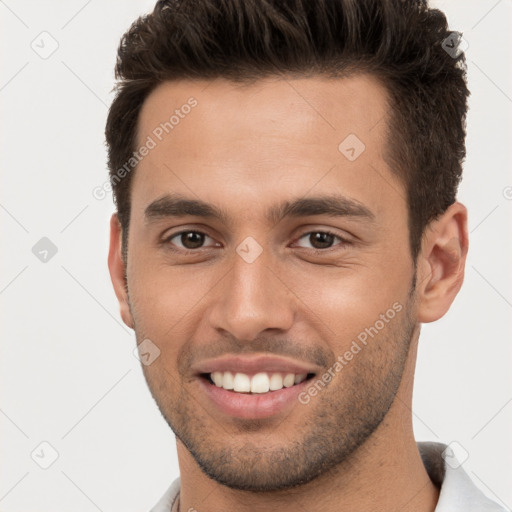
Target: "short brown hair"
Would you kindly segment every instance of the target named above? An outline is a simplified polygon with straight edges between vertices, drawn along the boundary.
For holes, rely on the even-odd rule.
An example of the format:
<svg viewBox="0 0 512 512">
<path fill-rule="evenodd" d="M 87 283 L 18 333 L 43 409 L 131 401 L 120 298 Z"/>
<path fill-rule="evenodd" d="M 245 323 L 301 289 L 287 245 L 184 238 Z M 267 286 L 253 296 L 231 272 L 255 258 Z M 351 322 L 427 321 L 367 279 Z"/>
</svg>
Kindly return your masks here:
<svg viewBox="0 0 512 512">
<path fill-rule="evenodd" d="M 116 65 L 117 93 L 110 109 L 106 125 L 109 170 L 117 210 L 123 233 L 123 253 L 126 257 L 130 210 L 130 187 L 132 172 L 120 180 L 117 171 L 127 163 L 135 150 L 138 117 L 142 104 L 155 87 L 164 81 L 184 79 L 213 79 L 221 77 L 240 82 L 250 81 L 272 75 L 343 77 L 355 72 L 371 73 L 386 86 L 392 107 L 389 117 L 386 162 L 403 181 L 407 192 L 411 252 L 415 261 L 425 226 L 448 208 L 455 200 L 465 154 L 465 124 L 468 94 L 464 53 L 457 50 L 460 34 L 449 31 L 446 18 L 441 11 L 429 8 L 427 0 L 159 0 L 152 13 L 138 18 L 120 40 Z"/>
</svg>

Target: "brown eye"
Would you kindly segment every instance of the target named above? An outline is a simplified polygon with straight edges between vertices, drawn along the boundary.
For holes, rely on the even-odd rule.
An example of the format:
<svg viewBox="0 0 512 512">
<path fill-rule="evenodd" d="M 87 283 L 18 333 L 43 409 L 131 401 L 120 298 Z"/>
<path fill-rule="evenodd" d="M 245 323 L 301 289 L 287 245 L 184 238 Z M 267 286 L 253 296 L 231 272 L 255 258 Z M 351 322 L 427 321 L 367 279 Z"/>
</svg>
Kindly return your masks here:
<svg viewBox="0 0 512 512">
<path fill-rule="evenodd" d="M 201 246 L 204 242 L 205 235 L 201 233 L 195 232 L 185 232 L 180 235 L 180 240 L 184 247 L 188 249 L 195 249 Z"/>
<path fill-rule="evenodd" d="M 197 231 L 192 231 L 183 231 L 172 235 L 165 240 L 165 242 L 178 247 L 178 249 L 187 250 L 191 250 L 198 249 L 202 248 L 207 238 L 213 241 L 213 239 L 204 233 Z"/>
<path fill-rule="evenodd" d="M 321 232 L 316 232 L 309 235 L 309 239 L 313 246 L 317 249 L 323 249 L 331 247 L 333 242 L 334 242 L 335 236 L 329 233 Z"/>
<path fill-rule="evenodd" d="M 316 250 L 329 249 L 335 245 L 342 245 L 345 241 L 339 236 L 329 232 L 325 231 L 317 231 L 315 232 L 310 232 L 303 235 L 299 240 L 306 239 L 311 246 L 312 249 Z M 342 244 L 334 244 L 337 238 Z M 303 245 L 299 245 L 302 247 L 308 248 Z"/>
</svg>

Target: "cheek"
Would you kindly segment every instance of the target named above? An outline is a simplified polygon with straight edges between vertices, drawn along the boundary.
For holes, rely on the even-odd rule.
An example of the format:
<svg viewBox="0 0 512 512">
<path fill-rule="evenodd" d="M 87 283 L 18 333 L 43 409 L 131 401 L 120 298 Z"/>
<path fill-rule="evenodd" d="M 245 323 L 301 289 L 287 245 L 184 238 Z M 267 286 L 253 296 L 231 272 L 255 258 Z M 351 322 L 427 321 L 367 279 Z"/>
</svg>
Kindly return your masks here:
<svg viewBox="0 0 512 512">
<path fill-rule="evenodd" d="M 319 329 L 324 339 L 333 341 L 331 348 L 337 353 L 345 349 L 348 344 L 362 333 L 361 338 L 364 339 L 367 328 L 374 334 L 376 328 L 380 336 L 401 320 L 408 297 L 411 276 L 395 268 L 384 269 L 384 265 L 376 269 L 375 267 L 346 270 L 336 269 L 332 272 L 320 272 L 303 276 L 295 273 L 294 282 L 297 295 L 302 298 L 305 306 L 301 306 L 303 315 L 307 315 L 308 321 Z"/>
<path fill-rule="evenodd" d="M 135 272 L 130 273 L 128 283 L 131 304 L 137 330 L 145 336 L 159 340 L 179 339 L 186 334 L 187 327 L 201 308 L 215 282 L 214 276 L 211 269 L 199 269 L 192 266 L 172 267 L 147 261 L 137 267 Z"/>
</svg>

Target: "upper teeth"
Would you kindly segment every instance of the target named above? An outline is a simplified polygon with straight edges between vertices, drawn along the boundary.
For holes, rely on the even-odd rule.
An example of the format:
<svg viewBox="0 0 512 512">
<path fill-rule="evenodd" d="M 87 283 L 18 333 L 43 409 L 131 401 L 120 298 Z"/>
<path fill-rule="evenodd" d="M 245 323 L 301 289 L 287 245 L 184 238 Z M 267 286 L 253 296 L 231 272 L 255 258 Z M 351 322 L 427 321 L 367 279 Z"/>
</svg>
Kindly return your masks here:
<svg viewBox="0 0 512 512">
<path fill-rule="evenodd" d="M 251 377 L 247 374 L 215 371 L 210 376 L 215 385 L 225 389 L 240 392 L 265 393 L 269 391 L 274 391 L 282 389 L 284 387 L 290 387 L 305 380 L 308 374 L 295 374 L 291 373 L 287 374 L 274 373 L 270 374 L 263 372 L 257 373 Z"/>
</svg>

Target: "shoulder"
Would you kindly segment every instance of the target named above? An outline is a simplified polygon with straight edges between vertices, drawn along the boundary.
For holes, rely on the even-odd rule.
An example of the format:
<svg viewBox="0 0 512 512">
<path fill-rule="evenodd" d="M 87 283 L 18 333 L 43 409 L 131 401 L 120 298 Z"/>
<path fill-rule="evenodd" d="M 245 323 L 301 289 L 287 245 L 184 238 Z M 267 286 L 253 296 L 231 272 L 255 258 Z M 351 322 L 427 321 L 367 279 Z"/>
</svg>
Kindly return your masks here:
<svg viewBox="0 0 512 512">
<path fill-rule="evenodd" d="M 417 443 L 423 462 L 431 480 L 440 488 L 440 497 L 435 512 L 507 512 L 507 510 L 485 496 L 476 486 L 464 470 L 449 447 L 442 443 L 424 442 Z"/>
<path fill-rule="evenodd" d="M 180 486 L 180 479 L 179 477 L 173 481 L 171 485 L 166 491 L 155 506 L 149 512 L 171 512 L 174 502 L 179 494 Z"/>
</svg>

